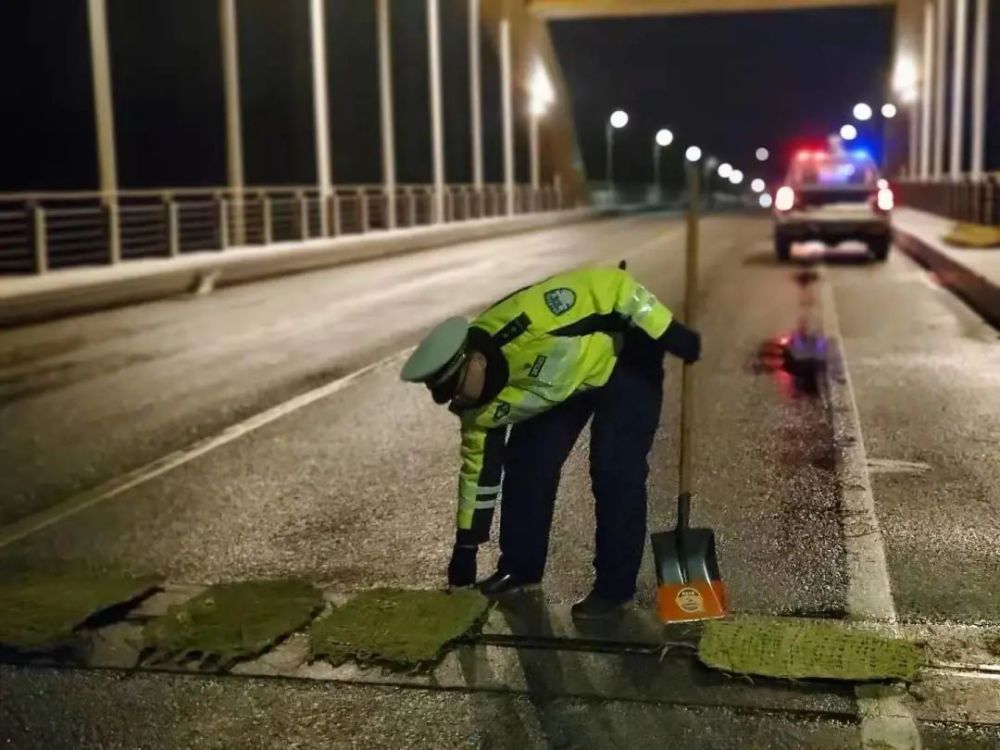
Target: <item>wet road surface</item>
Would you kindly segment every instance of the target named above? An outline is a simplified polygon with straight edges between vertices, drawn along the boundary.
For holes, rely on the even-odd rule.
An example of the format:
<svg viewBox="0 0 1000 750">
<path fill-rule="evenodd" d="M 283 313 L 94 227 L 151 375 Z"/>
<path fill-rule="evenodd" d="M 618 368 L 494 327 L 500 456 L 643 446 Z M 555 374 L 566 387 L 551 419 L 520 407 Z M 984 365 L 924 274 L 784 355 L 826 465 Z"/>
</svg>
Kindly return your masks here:
<svg viewBox="0 0 1000 750">
<path fill-rule="evenodd" d="M 76 494 L 386 356 L 389 360 L 331 393 L 119 494 L 0 547 L 0 564 L 83 559 L 161 573 L 173 581 L 210 582 L 258 576 L 300 575 L 345 591 L 377 585 L 440 586 L 451 543 L 457 447 L 456 424 L 421 389 L 398 383 L 399 352 L 446 314 L 474 311 L 519 286 L 571 265 L 628 261 L 630 270 L 675 309 L 682 299 L 683 229 L 676 219 L 649 216 L 573 225 L 534 234 L 475 243 L 40 325 L 0 334 L 0 422 L 8 426 L 0 452 L 4 498 L 0 518 L 7 525 L 73 506 Z M 818 297 L 832 294 L 865 444 L 895 605 L 903 620 L 969 622 L 1000 620 L 1000 491 L 1000 397 L 988 381 L 1000 368 L 998 335 L 908 260 L 895 254 L 886 265 L 846 262 L 821 264 L 814 273 L 774 264 L 766 220 L 721 215 L 704 221 L 698 326 L 704 334 L 704 359 L 696 369 L 695 522 L 718 530 L 721 562 L 737 611 L 839 617 L 848 609 L 837 447 L 824 382 L 783 369 L 776 342 L 799 327 L 830 333 Z M 100 745 L 207 746 L 360 740 L 374 724 L 387 745 L 421 746 L 437 735 L 445 746 L 599 746 L 672 734 L 679 747 L 846 747 L 858 737 L 857 717 L 618 703 L 612 694 L 600 709 L 574 698 L 438 693 L 362 686 L 295 685 L 148 675 L 121 681 L 106 675 L 6 669 L 2 679 L 13 698 L 0 711 L 5 740 L 36 729 L 42 746 Z M 544 588 L 546 601 L 558 606 L 587 593 L 594 531 L 585 434 L 564 470 Z M 661 427 L 651 457 L 650 526 L 672 526 L 676 478 L 678 365 L 670 362 Z M 102 723 L 88 696 L 112 697 L 125 686 L 137 708 L 160 702 L 173 720 L 171 734 L 156 733 L 156 721 Z M 989 748 L 998 736 L 989 727 L 967 728 L 960 708 L 925 716 L 924 736 Z M 50 721 L 33 711 L 30 699 L 58 693 L 75 721 Z M 640 606 L 651 603 L 653 577 L 648 554 L 640 583 Z M 496 561 L 493 543 L 479 556 L 482 575 Z M 262 724 L 259 742 L 247 742 L 249 722 Z"/>
</svg>

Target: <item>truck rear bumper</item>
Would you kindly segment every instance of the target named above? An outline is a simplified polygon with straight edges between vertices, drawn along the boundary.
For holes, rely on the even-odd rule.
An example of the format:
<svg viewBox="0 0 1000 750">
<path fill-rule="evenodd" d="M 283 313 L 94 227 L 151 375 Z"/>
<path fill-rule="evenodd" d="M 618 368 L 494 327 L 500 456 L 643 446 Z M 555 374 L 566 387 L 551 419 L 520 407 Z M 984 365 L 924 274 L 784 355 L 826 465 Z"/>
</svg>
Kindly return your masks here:
<svg viewBox="0 0 1000 750">
<path fill-rule="evenodd" d="M 890 234 L 889 222 L 885 220 L 819 220 L 802 219 L 790 221 L 775 221 L 775 236 L 799 241 L 818 240 L 830 242 L 857 239 L 884 238 Z"/>
</svg>

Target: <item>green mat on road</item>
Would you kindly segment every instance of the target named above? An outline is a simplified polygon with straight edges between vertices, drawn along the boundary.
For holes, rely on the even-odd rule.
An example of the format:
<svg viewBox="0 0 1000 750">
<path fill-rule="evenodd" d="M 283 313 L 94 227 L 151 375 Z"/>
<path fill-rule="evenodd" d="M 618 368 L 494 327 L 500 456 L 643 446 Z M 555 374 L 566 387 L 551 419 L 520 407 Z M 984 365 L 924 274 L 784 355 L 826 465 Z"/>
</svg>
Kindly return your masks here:
<svg viewBox="0 0 1000 750">
<path fill-rule="evenodd" d="M 158 579 L 83 569 L 79 570 L 5 572 L 0 580 L 0 646 L 21 651 L 44 650 L 61 644 L 71 637 L 73 630 L 89 618 L 112 607 L 131 601 L 151 591 L 159 583 Z"/>
<path fill-rule="evenodd" d="M 310 583 L 298 580 L 259 580 L 214 585 L 183 604 L 170 607 L 165 615 L 149 622 L 143 630 L 143 641 L 151 662 L 179 662 L 196 659 L 203 664 L 212 663 L 222 670 L 240 660 L 255 657 L 283 638 L 304 627 L 323 606 L 322 593 Z"/>
<path fill-rule="evenodd" d="M 314 657 L 324 657 L 337 664 L 352 658 L 363 663 L 381 663 L 403 668 L 415 668 L 437 661 L 448 643 L 466 633 L 482 620 L 489 603 L 478 591 L 459 591 L 451 592 L 381 588 L 361 593 L 314 623 L 310 634 L 311 650 Z"/>
<path fill-rule="evenodd" d="M 911 682 L 917 675 L 922 661 L 922 651 L 917 645 L 907 640 L 884 637 L 870 631 L 800 618 L 754 617 L 739 617 L 730 619 L 707 622 L 700 641 L 698 652 L 700 660 L 709 667 L 733 673 L 795 679 L 807 678 L 864 681 L 897 679 Z"/>
</svg>

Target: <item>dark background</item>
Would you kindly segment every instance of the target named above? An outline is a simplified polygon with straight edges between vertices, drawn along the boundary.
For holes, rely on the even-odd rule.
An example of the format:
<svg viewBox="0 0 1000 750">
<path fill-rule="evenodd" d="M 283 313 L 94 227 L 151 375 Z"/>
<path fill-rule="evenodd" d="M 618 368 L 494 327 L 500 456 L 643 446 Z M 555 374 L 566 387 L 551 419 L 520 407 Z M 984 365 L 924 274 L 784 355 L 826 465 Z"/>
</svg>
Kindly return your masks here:
<svg viewBox="0 0 1000 750">
<path fill-rule="evenodd" d="M 631 115 L 628 126 L 615 134 L 615 176 L 623 181 L 650 181 L 653 137 L 658 128 L 667 127 L 674 131 L 675 143 L 664 152 L 663 162 L 674 182 L 679 182 L 684 149 L 694 143 L 706 152 L 743 170 L 747 176 L 777 177 L 790 153 L 801 146 L 824 143 L 827 136 L 849 120 L 854 103 L 864 100 L 877 109 L 885 99 L 893 45 L 894 7 L 865 8 L 558 22 L 552 25 L 555 44 L 573 95 L 577 133 L 590 178 L 603 178 L 605 171 L 605 123 L 612 110 L 622 108 Z M 758 163 L 753 154 L 760 145 L 769 149 L 773 157 L 765 166 Z"/>
<path fill-rule="evenodd" d="M 670 127 L 678 139 L 664 154 L 665 177 L 678 184 L 684 147 L 692 143 L 755 176 L 775 177 L 796 147 L 818 143 L 849 119 L 852 105 L 862 99 L 877 107 L 885 99 L 891 63 L 893 9 L 886 7 L 770 13 L 552 22 L 553 39 L 570 89 L 580 147 L 591 180 L 604 176 L 604 126 L 609 112 L 621 106 L 633 119 L 616 137 L 616 176 L 625 183 L 650 180 L 652 139 L 658 127 Z M 119 180 L 122 188 L 222 185 L 226 183 L 223 91 L 217 2 L 206 0 L 108 0 Z M 85 0 L 6 0 L 0 4 L 0 73 L 3 77 L 4 104 L 0 127 L 0 190 L 95 189 L 97 176 Z M 237 0 L 245 173 L 247 185 L 311 183 L 315 178 L 308 0 Z M 374 2 L 357 0 L 326 0 L 332 175 L 340 184 L 381 181 L 377 51 Z M 394 0 L 391 25 L 398 180 L 428 183 L 431 173 L 425 4 L 418 0 Z M 442 58 L 447 181 L 471 180 L 466 0 L 441 0 Z M 499 64 L 489 33 L 484 29 L 482 71 L 485 179 L 498 182 L 502 175 Z M 1000 167 L 1000 12 L 991 14 L 990 114 L 987 165 Z M 517 177 L 526 180 L 528 159 L 523 104 L 516 100 Z M 773 160 L 761 167 L 752 154 L 760 144 L 770 148 Z M 880 146 L 875 125 L 861 134 L 874 151 Z"/>
</svg>

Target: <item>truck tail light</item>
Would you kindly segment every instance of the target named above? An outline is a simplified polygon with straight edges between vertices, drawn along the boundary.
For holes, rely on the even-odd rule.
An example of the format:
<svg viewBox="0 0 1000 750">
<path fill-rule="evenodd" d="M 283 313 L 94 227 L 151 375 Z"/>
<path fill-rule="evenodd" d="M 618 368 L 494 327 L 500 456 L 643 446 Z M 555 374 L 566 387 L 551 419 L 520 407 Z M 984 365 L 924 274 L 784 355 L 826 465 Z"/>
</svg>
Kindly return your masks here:
<svg viewBox="0 0 1000 750">
<path fill-rule="evenodd" d="M 787 211 L 791 210 L 795 202 L 795 194 L 793 189 L 788 186 L 782 186 L 776 193 L 774 204 L 775 208 L 779 211 Z"/>
</svg>

